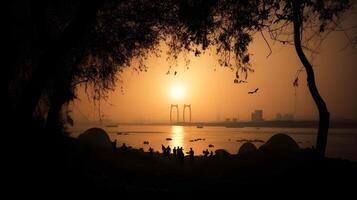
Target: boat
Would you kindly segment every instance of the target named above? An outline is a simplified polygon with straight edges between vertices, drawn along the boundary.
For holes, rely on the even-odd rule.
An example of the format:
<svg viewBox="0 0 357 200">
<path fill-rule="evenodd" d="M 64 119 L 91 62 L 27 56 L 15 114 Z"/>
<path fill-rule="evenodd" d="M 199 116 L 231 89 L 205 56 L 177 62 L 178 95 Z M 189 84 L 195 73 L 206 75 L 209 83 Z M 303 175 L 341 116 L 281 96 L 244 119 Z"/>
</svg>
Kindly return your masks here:
<svg viewBox="0 0 357 200">
<path fill-rule="evenodd" d="M 197 125 L 196 128 L 203 128 L 203 126 L 201 125 Z"/>
</svg>

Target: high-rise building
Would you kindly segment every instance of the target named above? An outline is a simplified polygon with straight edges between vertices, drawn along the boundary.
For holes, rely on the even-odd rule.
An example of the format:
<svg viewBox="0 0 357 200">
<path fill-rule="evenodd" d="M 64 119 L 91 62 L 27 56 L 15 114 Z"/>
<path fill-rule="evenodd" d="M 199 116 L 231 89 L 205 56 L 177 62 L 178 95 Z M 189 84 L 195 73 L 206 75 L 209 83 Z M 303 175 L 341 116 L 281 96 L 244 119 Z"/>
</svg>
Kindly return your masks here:
<svg viewBox="0 0 357 200">
<path fill-rule="evenodd" d="M 251 115 L 251 121 L 257 122 L 262 121 L 263 121 L 263 110 L 255 110 Z"/>
<path fill-rule="evenodd" d="M 294 119 L 294 115 L 291 113 L 282 114 L 278 113 L 276 116 L 275 120 L 280 121 L 293 121 Z"/>
</svg>

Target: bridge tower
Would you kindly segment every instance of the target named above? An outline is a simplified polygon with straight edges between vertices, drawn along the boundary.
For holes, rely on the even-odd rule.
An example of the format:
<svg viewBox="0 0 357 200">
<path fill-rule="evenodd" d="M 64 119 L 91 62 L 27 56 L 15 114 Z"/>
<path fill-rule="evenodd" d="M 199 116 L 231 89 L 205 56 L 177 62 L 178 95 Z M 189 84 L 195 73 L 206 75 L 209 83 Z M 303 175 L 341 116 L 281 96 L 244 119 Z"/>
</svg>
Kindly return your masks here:
<svg viewBox="0 0 357 200">
<path fill-rule="evenodd" d="M 170 123 L 173 123 L 172 119 L 172 115 L 173 109 L 177 108 L 176 109 L 176 123 L 180 122 L 179 121 L 179 109 L 178 104 L 171 104 L 170 109 Z"/>
<path fill-rule="evenodd" d="M 191 122 L 192 117 L 191 108 L 191 104 L 184 104 L 183 113 L 183 121 L 185 124 L 186 120 L 185 115 L 186 107 L 188 109 L 189 113 L 189 121 L 187 122 Z"/>
</svg>

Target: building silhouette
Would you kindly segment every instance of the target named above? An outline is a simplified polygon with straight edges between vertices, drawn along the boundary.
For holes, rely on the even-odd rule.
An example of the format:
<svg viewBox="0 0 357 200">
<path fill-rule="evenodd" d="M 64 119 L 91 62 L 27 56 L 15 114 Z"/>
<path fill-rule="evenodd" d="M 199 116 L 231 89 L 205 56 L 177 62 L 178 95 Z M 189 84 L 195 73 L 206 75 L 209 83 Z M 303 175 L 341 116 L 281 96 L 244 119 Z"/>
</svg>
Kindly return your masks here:
<svg viewBox="0 0 357 200">
<path fill-rule="evenodd" d="M 263 110 L 255 110 L 251 115 L 251 121 L 255 122 L 259 122 L 264 121 L 263 118 Z"/>
<path fill-rule="evenodd" d="M 275 120 L 280 121 L 294 121 L 294 114 L 290 113 L 282 114 L 278 113 L 276 116 Z"/>
</svg>

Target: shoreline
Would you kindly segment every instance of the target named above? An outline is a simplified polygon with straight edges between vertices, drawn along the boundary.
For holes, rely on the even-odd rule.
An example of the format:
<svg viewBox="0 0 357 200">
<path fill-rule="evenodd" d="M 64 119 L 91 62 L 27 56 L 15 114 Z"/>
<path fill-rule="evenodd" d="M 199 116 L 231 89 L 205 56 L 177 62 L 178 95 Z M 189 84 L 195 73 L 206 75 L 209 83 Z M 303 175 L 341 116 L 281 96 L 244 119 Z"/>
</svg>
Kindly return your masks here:
<svg viewBox="0 0 357 200">
<path fill-rule="evenodd" d="M 128 122 L 126 123 L 120 122 L 116 125 L 135 125 L 158 126 L 194 126 L 196 127 L 213 126 L 231 128 L 242 128 L 246 127 L 261 128 L 318 128 L 318 121 L 310 121 L 306 120 L 296 121 L 279 121 L 271 120 L 273 121 L 268 121 L 254 122 L 250 121 L 232 122 L 191 122 L 167 123 L 161 122 L 163 123 L 144 123 L 146 122 L 138 123 L 132 123 Z M 357 129 L 357 122 L 350 122 L 332 121 L 330 124 L 330 128 L 343 129 Z"/>
<path fill-rule="evenodd" d="M 224 193 L 228 191 L 245 191 L 241 188 L 249 188 L 254 190 L 275 187 L 281 188 L 295 186 L 324 188 L 322 186 L 351 187 L 350 182 L 357 179 L 357 163 L 344 159 L 328 158 L 318 159 L 311 149 L 303 149 L 295 153 L 289 153 L 283 152 L 278 154 L 259 151 L 249 154 L 234 155 L 216 154 L 212 157 L 194 156 L 193 161 L 186 155 L 182 163 L 173 156 L 169 156 L 156 152 L 151 154 L 140 149 L 130 148 L 126 149 L 116 148 L 112 151 L 88 151 L 77 139 L 65 138 L 63 142 L 58 143 L 58 152 L 65 155 L 64 160 L 57 160 L 57 167 L 63 171 L 60 177 L 68 177 L 67 171 L 71 171 L 69 180 L 74 178 L 78 181 L 73 183 L 78 189 L 78 184 L 83 184 L 85 192 L 89 188 L 94 191 L 119 192 L 126 194 L 143 194 L 147 195 L 172 194 L 194 194 Z"/>
</svg>

